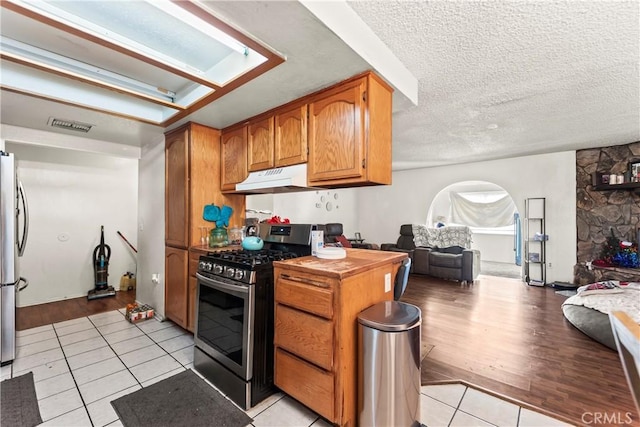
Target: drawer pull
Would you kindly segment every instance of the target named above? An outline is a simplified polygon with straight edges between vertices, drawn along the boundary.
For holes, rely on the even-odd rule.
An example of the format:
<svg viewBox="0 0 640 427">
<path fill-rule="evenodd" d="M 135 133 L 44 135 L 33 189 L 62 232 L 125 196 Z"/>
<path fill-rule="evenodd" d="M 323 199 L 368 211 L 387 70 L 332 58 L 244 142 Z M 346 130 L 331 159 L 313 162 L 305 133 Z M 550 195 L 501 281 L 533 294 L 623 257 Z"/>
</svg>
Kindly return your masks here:
<svg viewBox="0 0 640 427">
<path fill-rule="evenodd" d="M 280 276 L 284 279 L 295 282 L 311 285 L 317 287 L 325 288 L 329 288 L 330 284 L 324 282 L 316 281 L 307 278 L 294 276 L 291 276 L 287 274 L 283 274 Z"/>
</svg>

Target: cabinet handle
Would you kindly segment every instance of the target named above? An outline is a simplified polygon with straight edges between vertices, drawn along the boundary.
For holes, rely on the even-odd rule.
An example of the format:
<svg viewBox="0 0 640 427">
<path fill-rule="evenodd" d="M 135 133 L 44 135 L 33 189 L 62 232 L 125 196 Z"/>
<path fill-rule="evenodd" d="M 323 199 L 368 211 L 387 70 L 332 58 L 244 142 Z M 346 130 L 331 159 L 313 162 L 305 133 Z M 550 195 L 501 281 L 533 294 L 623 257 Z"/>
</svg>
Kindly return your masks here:
<svg viewBox="0 0 640 427">
<path fill-rule="evenodd" d="M 291 276 L 287 274 L 282 274 L 280 277 L 287 280 L 291 281 L 310 285 L 318 287 L 327 288 L 331 287 L 330 286 L 329 284 L 322 282 L 315 281 L 311 279 L 300 277 L 295 276 Z"/>
</svg>

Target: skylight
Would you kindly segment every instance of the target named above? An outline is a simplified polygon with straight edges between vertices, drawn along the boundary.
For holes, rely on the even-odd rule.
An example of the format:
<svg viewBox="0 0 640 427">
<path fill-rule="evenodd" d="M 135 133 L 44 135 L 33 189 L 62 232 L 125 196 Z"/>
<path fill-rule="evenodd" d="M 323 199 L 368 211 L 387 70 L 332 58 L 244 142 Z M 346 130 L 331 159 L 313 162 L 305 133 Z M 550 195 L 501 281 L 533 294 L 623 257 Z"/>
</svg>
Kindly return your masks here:
<svg viewBox="0 0 640 427">
<path fill-rule="evenodd" d="M 205 6 L 197 2 L 160 0 L 138 1 L 58 1 L 9 0 L 2 2 L 0 53 L 2 60 L 1 88 L 126 116 L 156 124 L 167 125 L 205 105 L 247 81 L 283 62 L 283 58 L 217 17 Z"/>
</svg>

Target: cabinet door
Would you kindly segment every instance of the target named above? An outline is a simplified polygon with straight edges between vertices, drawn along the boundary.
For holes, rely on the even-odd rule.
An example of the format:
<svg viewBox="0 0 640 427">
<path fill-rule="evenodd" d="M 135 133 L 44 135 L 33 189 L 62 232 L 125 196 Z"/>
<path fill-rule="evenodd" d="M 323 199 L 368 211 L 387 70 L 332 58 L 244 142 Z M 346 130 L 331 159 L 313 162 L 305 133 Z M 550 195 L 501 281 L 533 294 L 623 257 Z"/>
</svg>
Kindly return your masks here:
<svg viewBox="0 0 640 427">
<path fill-rule="evenodd" d="M 188 251 L 183 249 L 168 247 L 165 248 L 165 316 L 183 328 L 187 328 L 188 316 L 187 310 L 188 308 Z"/>
<path fill-rule="evenodd" d="M 365 104 L 363 99 L 365 87 L 365 80 L 359 80 L 337 92 L 333 92 L 309 104 L 309 142 L 308 179 L 309 183 L 346 178 L 357 178 L 363 176 L 364 170 L 363 162 L 365 145 L 364 131 Z"/>
<path fill-rule="evenodd" d="M 247 127 L 244 126 L 229 132 L 223 132 L 221 139 L 221 190 L 226 191 L 234 191 L 236 184 L 245 180 L 248 176 L 247 161 Z"/>
<path fill-rule="evenodd" d="M 165 146 L 165 200 L 165 244 L 187 249 L 189 239 L 188 226 L 189 204 L 188 178 L 189 170 L 189 148 L 188 144 L 189 130 L 185 128 L 181 131 L 167 135 Z"/>
<path fill-rule="evenodd" d="M 307 143 L 307 104 L 279 112 L 275 116 L 275 166 L 280 167 L 303 163 L 307 161 L 308 144 Z"/>
<path fill-rule="evenodd" d="M 248 129 L 248 146 L 247 144 L 248 168 L 249 171 L 255 171 L 273 168 L 274 164 L 274 118 L 270 117 L 262 120 L 250 123 Z"/>
</svg>

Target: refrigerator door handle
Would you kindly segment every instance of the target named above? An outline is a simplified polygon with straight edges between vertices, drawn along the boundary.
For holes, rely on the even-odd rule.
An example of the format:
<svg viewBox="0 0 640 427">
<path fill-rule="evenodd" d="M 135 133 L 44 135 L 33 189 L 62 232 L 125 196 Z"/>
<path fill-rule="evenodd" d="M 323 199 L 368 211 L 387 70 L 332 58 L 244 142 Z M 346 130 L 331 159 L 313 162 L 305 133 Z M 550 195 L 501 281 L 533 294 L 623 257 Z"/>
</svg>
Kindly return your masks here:
<svg viewBox="0 0 640 427">
<path fill-rule="evenodd" d="M 29 282 L 26 278 L 22 277 L 20 277 L 17 283 L 24 282 L 24 286 L 20 287 L 17 288 L 18 292 L 19 292 L 27 288 L 29 284 Z"/>
<path fill-rule="evenodd" d="M 26 196 L 22 182 L 20 180 L 19 185 L 19 190 L 20 198 L 22 202 L 24 216 L 23 227 L 23 233 L 22 238 L 18 245 L 18 256 L 22 256 L 24 252 L 26 245 L 29 227 L 29 218 L 28 205 Z"/>
</svg>

